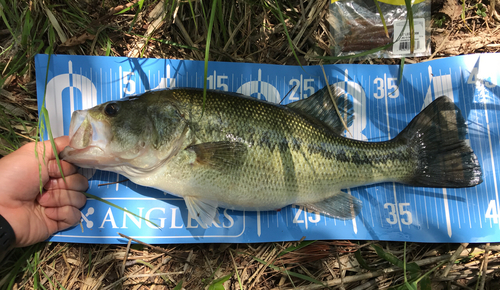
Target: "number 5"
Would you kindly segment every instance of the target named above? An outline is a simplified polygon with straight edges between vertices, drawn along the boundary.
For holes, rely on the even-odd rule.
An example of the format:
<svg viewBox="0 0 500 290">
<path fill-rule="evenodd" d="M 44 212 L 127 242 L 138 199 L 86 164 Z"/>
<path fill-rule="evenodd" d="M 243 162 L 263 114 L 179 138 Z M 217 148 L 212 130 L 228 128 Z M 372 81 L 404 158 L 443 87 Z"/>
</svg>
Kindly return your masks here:
<svg viewBox="0 0 500 290">
<path fill-rule="evenodd" d="M 228 91 L 228 85 L 222 82 L 224 80 L 228 79 L 228 76 L 217 76 L 217 86 L 218 90 L 219 88 L 224 91 Z"/>
<path fill-rule="evenodd" d="M 397 98 L 399 95 L 399 89 L 397 83 L 397 78 L 389 78 L 387 79 L 388 83 L 387 89 L 391 92 L 387 95 L 391 98 Z"/>
<path fill-rule="evenodd" d="M 411 225 L 412 223 L 412 216 L 410 211 L 409 210 L 405 210 L 405 206 L 410 206 L 410 203 L 399 203 L 399 211 L 401 216 L 405 215 L 407 216 L 406 220 L 405 218 L 401 218 L 401 223 L 405 224 L 406 225 Z"/>
<path fill-rule="evenodd" d="M 132 76 L 134 75 L 134 72 L 123 72 L 123 83 L 124 87 L 123 89 L 126 95 L 127 94 L 134 94 L 136 90 L 136 85 L 134 80 L 132 80 Z"/>
</svg>

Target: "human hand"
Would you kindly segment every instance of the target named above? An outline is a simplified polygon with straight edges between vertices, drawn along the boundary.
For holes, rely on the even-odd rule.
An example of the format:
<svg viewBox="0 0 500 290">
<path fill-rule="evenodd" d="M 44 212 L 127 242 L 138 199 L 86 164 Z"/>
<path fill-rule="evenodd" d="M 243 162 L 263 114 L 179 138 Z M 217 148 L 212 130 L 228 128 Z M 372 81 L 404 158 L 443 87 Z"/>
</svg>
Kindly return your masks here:
<svg viewBox="0 0 500 290">
<path fill-rule="evenodd" d="M 81 215 L 79 209 L 85 205 L 86 197 L 82 192 L 88 188 L 88 180 L 82 175 L 77 173 L 77 168 L 73 165 L 61 160 L 61 166 L 66 182 L 62 178 L 50 142 L 38 142 L 38 149 L 39 162 L 35 156 L 35 142 L 26 144 L 14 152 L 0 159 L 0 213 L 9 223 L 15 232 L 16 238 L 15 247 L 21 247 L 31 245 L 45 240 L 55 233 L 80 223 Z M 69 145 L 69 138 L 67 136 L 54 139 L 58 153 Z M 39 163 L 41 167 L 41 177 L 43 184 L 43 194 L 40 194 L 40 184 Z M 45 143 L 45 153 L 43 148 Z"/>
</svg>

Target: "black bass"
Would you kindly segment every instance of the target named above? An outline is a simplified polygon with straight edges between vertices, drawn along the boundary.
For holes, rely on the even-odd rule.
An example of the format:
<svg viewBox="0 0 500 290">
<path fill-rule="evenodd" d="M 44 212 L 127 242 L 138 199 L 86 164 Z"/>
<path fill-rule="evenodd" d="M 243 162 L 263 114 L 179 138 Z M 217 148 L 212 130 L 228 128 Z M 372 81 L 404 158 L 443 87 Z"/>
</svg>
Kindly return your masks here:
<svg viewBox="0 0 500 290">
<path fill-rule="evenodd" d="M 70 145 L 60 154 L 63 159 L 84 168 L 93 168 L 115 172 L 125 176 L 135 183 L 168 192 L 184 199 L 190 214 L 204 229 L 218 219 L 218 207 L 240 210 L 275 210 L 291 204 L 300 205 L 336 218 L 348 219 L 358 215 L 362 202 L 340 189 L 382 182 L 397 182 L 414 186 L 431 187 L 469 187 L 482 183 L 482 172 L 476 156 L 464 140 L 467 128 L 458 107 L 447 97 L 440 97 L 418 114 L 398 136 L 387 142 L 363 142 L 342 137 L 344 126 L 332 102 L 336 102 L 347 125 L 352 122 L 352 103 L 343 99 L 344 92 L 332 85 L 333 99 L 326 87 L 306 99 L 285 106 L 272 104 L 241 95 L 209 90 L 204 102 L 202 89 L 177 89 L 153 91 L 141 95 L 104 103 L 90 109 L 73 113 L 70 128 Z"/>
</svg>

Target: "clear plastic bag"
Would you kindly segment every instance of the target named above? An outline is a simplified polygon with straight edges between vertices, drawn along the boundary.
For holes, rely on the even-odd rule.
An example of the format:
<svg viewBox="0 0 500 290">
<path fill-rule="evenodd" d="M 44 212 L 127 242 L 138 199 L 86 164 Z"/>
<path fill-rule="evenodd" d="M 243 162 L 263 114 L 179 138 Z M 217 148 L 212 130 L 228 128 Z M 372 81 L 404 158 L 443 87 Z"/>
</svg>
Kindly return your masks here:
<svg viewBox="0 0 500 290">
<path fill-rule="evenodd" d="M 367 57 L 394 57 L 427 56 L 431 53 L 430 43 L 431 45 L 430 22 L 431 17 L 430 6 L 430 0 L 414 1 L 413 8 L 415 39 L 414 52 L 410 54 L 410 35 L 409 23 L 405 27 L 407 11 L 404 0 L 386 0 L 378 2 L 388 28 L 389 38 L 386 34 L 380 15 L 374 0 L 331 0 L 329 20 L 336 43 L 334 49 L 335 56 L 344 56 L 357 54 L 395 42 L 385 49 L 368 55 Z"/>
</svg>

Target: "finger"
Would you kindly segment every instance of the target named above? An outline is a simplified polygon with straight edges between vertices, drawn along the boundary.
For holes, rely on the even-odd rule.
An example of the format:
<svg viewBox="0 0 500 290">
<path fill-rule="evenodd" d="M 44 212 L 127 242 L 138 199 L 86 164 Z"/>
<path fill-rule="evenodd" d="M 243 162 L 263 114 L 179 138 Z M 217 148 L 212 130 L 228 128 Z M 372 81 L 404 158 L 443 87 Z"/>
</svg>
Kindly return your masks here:
<svg viewBox="0 0 500 290">
<path fill-rule="evenodd" d="M 54 153 L 53 149 L 52 148 L 50 140 L 42 142 L 37 143 L 37 150 L 39 155 L 44 156 L 45 160 L 50 160 L 55 159 L 55 155 L 62 151 L 66 146 L 69 146 L 69 137 L 67 136 L 63 136 L 61 137 L 55 138 L 54 141 L 56 147 L 57 153 Z M 34 143 L 30 143 L 26 145 L 27 149 L 34 148 Z"/>
<path fill-rule="evenodd" d="M 59 207 L 70 206 L 77 208 L 81 208 L 85 205 L 86 201 L 86 196 L 81 192 L 62 189 L 57 189 L 48 191 L 37 197 L 38 202 L 41 206 L 49 208 Z"/>
<path fill-rule="evenodd" d="M 49 161 L 47 164 L 47 168 L 49 176 L 52 177 L 58 178 L 62 177 L 59 168 L 57 161 L 57 160 L 54 159 Z M 78 169 L 77 167 L 65 161 L 60 160 L 61 169 L 65 177 L 72 174 L 76 173 Z"/>
<path fill-rule="evenodd" d="M 48 218 L 56 222 L 57 222 L 57 231 L 63 230 L 73 226 L 79 223 L 81 218 L 81 212 L 77 208 L 70 206 L 66 206 L 62 207 L 57 207 L 45 208 L 44 212 L 47 217 Z"/>
<path fill-rule="evenodd" d="M 53 158 L 55 156 L 51 149 L 50 142 L 42 142 L 38 143 L 37 151 L 35 153 L 35 143 L 33 142 L 25 145 L 14 152 L 0 159 L 0 176 L 4 179 L 10 181 L 6 184 L 0 185 L 0 190 L 2 194 L 5 192 L 12 194 L 15 199 L 32 199 L 36 196 L 40 183 L 44 184 L 49 181 L 49 176 L 47 166 L 50 159 L 45 156 Z M 55 138 L 55 143 L 59 150 L 62 150 L 69 141 L 68 137 Z M 38 151 L 38 159 L 34 156 Z M 43 144 L 47 145 L 44 151 Z M 71 171 L 71 167 L 65 170 Z"/>
<path fill-rule="evenodd" d="M 60 137 L 54 139 L 55 146 L 56 144 L 57 153 L 60 153 L 65 147 L 69 146 L 69 142 L 70 140 L 68 136 L 64 136 Z M 54 158 L 56 157 L 54 155 L 47 156 L 47 157 Z M 49 142 L 50 145 L 50 141 L 46 141 L 44 142 Z M 53 152 L 51 153 L 53 154 Z"/>
<path fill-rule="evenodd" d="M 44 185 L 44 189 L 48 190 L 63 189 L 79 191 L 83 191 L 87 190 L 88 186 L 88 180 L 83 175 L 79 174 L 74 174 L 65 177 L 65 179 L 61 178 L 52 178 Z"/>
</svg>

